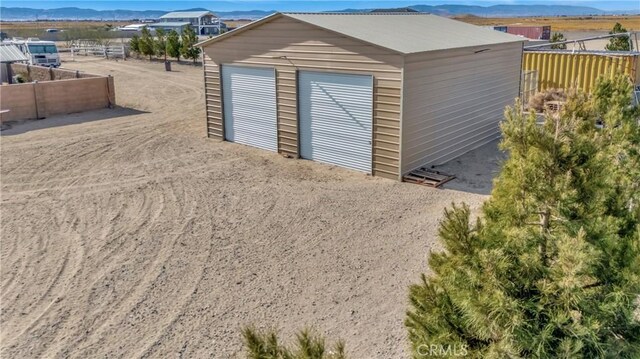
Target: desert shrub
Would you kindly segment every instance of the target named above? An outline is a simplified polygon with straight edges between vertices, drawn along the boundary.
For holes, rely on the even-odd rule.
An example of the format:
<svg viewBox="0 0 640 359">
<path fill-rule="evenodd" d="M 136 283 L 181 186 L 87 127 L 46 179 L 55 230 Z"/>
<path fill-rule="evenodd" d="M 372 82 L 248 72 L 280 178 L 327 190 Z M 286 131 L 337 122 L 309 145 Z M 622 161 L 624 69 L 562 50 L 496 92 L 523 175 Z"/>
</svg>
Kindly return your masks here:
<svg viewBox="0 0 640 359">
<path fill-rule="evenodd" d="M 340 340 L 335 344 L 332 350 L 327 350 L 324 338 L 307 329 L 302 331 L 296 335 L 296 345 L 294 350 L 280 344 L 278 340 L 277 333 L 273 331 L 261 332 L 249 327 L 244 329 L 243 334 L 248 359 L 346 359 L 344 352 L 344 345 Z"/>
<path fill-rule="evenodd" d="M 23 83 L 32 82 L 32 80 L 29 75 L 28 72 L 24 71 L 20 71 L 15 74 L 16 80 L 19 83 Z"/>
</svg>

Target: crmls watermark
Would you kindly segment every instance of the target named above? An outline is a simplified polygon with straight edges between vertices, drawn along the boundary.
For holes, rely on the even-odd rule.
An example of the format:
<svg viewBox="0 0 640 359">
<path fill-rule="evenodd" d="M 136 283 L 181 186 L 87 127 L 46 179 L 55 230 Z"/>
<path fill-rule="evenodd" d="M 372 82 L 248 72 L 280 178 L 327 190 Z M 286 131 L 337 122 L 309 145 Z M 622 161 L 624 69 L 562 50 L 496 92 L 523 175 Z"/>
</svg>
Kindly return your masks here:
<svg viewBox="0 0 640 359">
<path fill-rule="evenodd" d="M 419 356 L 426 357 L 433 356 L 440 357 L 444 356 L 453 357 L 463 357 L 468 354 L 467 345 L 465 344 L 444 345 L 440 344 L 422 344 L 417 347 L 417 353 Z"/>
</svg>

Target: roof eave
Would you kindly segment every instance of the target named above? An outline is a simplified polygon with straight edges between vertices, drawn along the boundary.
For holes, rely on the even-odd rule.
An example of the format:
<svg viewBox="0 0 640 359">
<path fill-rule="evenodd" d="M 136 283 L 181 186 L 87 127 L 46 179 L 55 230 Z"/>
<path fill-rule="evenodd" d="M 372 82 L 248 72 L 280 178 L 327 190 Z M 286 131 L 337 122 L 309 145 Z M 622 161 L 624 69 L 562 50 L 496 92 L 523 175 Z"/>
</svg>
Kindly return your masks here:
<svg viewBox="0 0 640 359">
<path fill-rule="evenodd" d="M 499 42 L 484 44 L 478 44 L 465 46 L 461 46 L 448 48 L 432 49 L 423 51 L 419 51 L 407 53 L 407 55 L 418 55 L 433 52 L 439 52 L 451 50 L 461 50 L 478 48 L 492 46 L 507 44 L 522 43 L 525 41 L 512 40 L 514 41 L 507 41 Z"/>
<path fill-rule="evenodd" d="M 167 17 L 167 15 L 174 14 L 186 13 L 190 13 L 189 11 L 183 12 L 177 11 L 175 12 L 171 12 L 164 15 L 160 16 L 160 19 L 167 18 L 175 18 L 173 17 Z M 213 15 L 214 17 L 218 17 L 216 14 L 210 11 L 205 11 L 207 12 L 202 12 L 202 14 L 197 17 L 199 17 L 207 15 Z"/>
</svg>

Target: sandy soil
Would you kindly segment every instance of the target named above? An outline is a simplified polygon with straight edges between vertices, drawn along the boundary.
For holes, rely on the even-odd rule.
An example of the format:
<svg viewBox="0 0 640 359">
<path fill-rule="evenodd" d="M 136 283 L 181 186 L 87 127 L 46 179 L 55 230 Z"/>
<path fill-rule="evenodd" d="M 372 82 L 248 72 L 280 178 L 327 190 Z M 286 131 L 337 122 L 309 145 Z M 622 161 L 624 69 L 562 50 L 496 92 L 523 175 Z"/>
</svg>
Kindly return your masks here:
<svg viewBox="0 0 640 359">
<path fill-rule="evenodd" d="M 201 68 L 175 64 L 173 73 L 164 73 L 162 64 L 133 61 L 118 62 L 89 58 L 63 66 L 115 76 L 119 108 L 58 117 L 16 125 L 1 133 L 1 340 L 0 355 L 5 358 L 52 357 L 124 357 L 235 358 L 243 354 L 240 330 L 246 324 L 279 328 L 285 337 L 307 324 L 331 338 L 343 338 L 353 358 L 398 358 L 406 355 L 407 342 L 403 323 L 407 300 L 407 286 L 428 270 L 425 259 L 429 250 L 438 248 L 435 232 L 444 207 L 463 200 L 478 209 L 490 184 L 491 166 L 481 167 L 485 177 L 472 174 L 448 186 L 466 191 L 434 189 L 372 177 L 304 160 L 294 160 L 235 144 L 205 138 Z M 465 161 L 477 161 L 473 154 L 446 168 L 463 170 Z M 481 150 L 490 154 L 495 143 Z"/>
</svg>

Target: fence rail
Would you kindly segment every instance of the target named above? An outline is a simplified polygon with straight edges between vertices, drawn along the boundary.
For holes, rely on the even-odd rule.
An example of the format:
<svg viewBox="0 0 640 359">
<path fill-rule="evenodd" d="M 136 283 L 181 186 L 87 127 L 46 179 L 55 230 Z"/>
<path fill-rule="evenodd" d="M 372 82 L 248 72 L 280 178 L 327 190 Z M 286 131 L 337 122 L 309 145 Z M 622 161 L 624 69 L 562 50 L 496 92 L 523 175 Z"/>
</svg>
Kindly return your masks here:
<svg viewBox="0 0 640 359">
<path fill-rule="evenodd" d="M 77 55 L 90 56 L 97 56 L 107 58 L 119 58 L 126 59 L 127 55 L 127 50 L 125 44 L 111 45 L 101 45 L 93 43 L 80 43 L 75 45 L 70 48 L 72 59 Z"/>
</svg>

